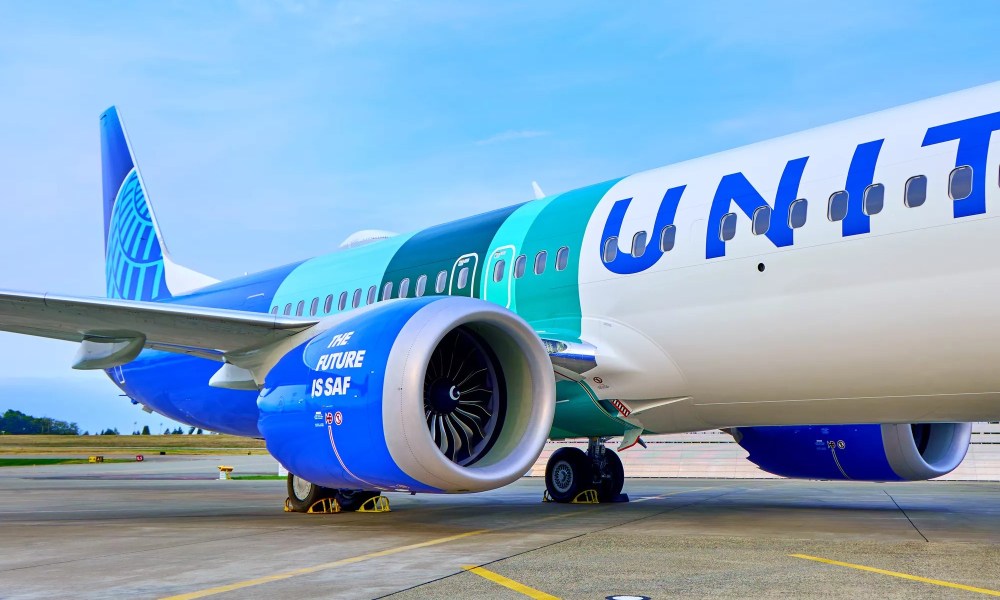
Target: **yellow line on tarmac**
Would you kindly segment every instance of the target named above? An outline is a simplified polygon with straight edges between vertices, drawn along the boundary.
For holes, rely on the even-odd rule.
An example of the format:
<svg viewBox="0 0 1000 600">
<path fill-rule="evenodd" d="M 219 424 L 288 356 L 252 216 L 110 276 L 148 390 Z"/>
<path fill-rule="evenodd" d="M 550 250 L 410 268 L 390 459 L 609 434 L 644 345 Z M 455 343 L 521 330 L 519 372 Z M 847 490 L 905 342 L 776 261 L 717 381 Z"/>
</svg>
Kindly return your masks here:
<svg viewBox="0 0 1000 600">
<path fill-rule="evenodd" d="M 530 587 L 486 569 L 481 567 L 468 565 L 461 567 L 465 570 L 480 576 L 500 585 L 507 588 L 536 600 L 561 600 L 557 597 Z"/>
<path fill-rule="evenodd" d="M 932 579 L 898 572 L 886 570 L 828 559 L 801 554 L 792 554 L 788 556 L 797 558 L 866 571 L 894 577 L 956 589 L 993 596 L 1000 596 L 1000 591 L 981 588 L 950 582 Z"/>
<path fill-rule="evenodd" d="M 317 572 L 416 549 L 445 543 L 485 533 L 490 530 L 484 529 L 438 538 L 423 542 L 383 550 L 322 564 L 235 583 L 168 597 L 161 600 L 191 600 L 242 589 L 263 584 Z"/>
</svg>

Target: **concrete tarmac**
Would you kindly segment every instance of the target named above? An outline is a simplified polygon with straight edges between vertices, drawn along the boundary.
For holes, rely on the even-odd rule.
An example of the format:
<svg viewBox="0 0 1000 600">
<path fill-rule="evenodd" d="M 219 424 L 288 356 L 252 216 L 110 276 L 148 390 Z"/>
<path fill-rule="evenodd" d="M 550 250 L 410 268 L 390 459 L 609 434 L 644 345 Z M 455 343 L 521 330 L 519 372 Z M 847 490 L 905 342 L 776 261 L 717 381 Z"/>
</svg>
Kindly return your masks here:
<svg viewBox="0 0 1000 600">
<path fill-rule="evenodd" d="M 542 505 L 543 480 L 529 477 L 498 491 L 465 496 L 391 495 L 392 513 L 309 515 L 282 512 L 283 481 L 218 481 L 216 464 L 232 464 L 238 473 L 273 472 L 273 459 L 257 456 L 197 457 L 153 457 L 142 463 L 0 468 L 0 598 L 367 598 L 604 598 L 615 594 L 661 598 L 689 597 L 874 598 L 968 597 L 1000 592 L 1000 484 L 939 482 L 888 484 L 746 480 L 630 479 L 626 484 L 631 503 L 606 505 Z M 487 571 L 465 571 L 479 565 Z"/>
</svg>

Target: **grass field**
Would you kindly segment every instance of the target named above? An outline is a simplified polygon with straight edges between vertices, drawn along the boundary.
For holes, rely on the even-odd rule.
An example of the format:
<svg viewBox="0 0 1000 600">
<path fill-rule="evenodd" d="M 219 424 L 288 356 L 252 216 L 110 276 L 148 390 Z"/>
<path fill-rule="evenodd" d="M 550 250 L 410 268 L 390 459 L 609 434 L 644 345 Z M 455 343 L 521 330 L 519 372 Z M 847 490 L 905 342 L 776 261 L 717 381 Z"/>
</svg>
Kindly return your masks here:
<svg viewBox="0 0 1000 600">
<path fill-rule="evenodd" d="M 162 451 L 172 455 L 184 454 L 267 454 L 263 440 L 225 435 L 158 435 L 78 436 L 46 435 L 0 435 L 0 454 L 107 454 L 157 453 Z"/>
<path fill-rule="evenodd" d="M 5 467 L 34 466 L 38 466 L 68 464 L 89 464 L 89 459 L 61 458 L 4 458 L 0 457 L 0 468 Z M 102 463 L 119 463 L 134 462 L 134 459 L 116 458 L 105 458 Z"/>
</svg>

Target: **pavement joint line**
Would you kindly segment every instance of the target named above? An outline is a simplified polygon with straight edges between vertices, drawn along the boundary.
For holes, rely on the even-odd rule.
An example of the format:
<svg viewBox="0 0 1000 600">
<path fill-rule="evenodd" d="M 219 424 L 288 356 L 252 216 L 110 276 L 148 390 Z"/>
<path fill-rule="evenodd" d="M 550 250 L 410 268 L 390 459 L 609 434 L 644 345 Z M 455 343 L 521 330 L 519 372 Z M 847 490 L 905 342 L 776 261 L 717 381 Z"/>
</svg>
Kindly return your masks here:
<svg viewBox="0 0 1000 600">
<path fill-rule="evenodd" d="M 952 588 L 986 595 L 1000 597 L 1000 591 L 977 587 L 951 582 L 939 580 L 898 572 L 824 558 L 801 554 L 790 554 L 791 557 L 860 570 L 944 587 Z"/>
<path fill-rule="evenodd" d="M 675 510 L 696 504 L 700 499 L 665 509 L 652 514 L 609 526 L 580 533 L 536 547 L 488 561 L 483 565 L 492 565 L 507 560 L 542 550 L 584 537 L 591 534 L 602 532 L 650 518 L 662 515 Z M 562 514 L 533 520 L 519 525 L 532 524 L 545 521 L 588 513 L 600 508 L 605 508 L 614 504 L 599 505 L 581 511 Z M 461 572 L 458 572 L 427 581 L 410 587 L 395 591 L 375 599 L 376 600 L 415 589 L 453 577 Z M 711 486 L 703 488 L 697 488 L 671 493 L 666 495 L 674 495 L 708 489 L 732 489 L 728 486 Z M 712 500 L 727 495 L 736 491 L 736 490 L 713 496 L 703 500 Z M 512 529 L 514 525 L 490 531 L 496 533 L 506 529 Z"/>
<path fill-rule="evenodd" d="M 888 491 L 883 489 L 883 491 L 890 499 L 911 525 L 924 540 L 925 542 L 929 542 L 929 540 L 920 530 L 915 524 L 906 512 L 899 504 L 892 495 L 888 493 Z"/>
<path fill-rule="evenodd" d="M 263 584 L 317 572 L 411 550 L 445 543 L 485 533 L 491 530 L 482 529 L 471 531 L 412 544 L 382 550 L 321 564 L 285 572 L 187 593 L 162 598 L 161 600 L 191 600 L 247 588 Z"/>
<path fill-rule="evenodd" d="M 461 566 L 465 571 L 470 572 L 523 595 L 527 596 L 536 600 L 560 600 L 559 598 L 526 585 L 484 568 L 471 565 Z"/>
<path fill-rule="evenodd" d="M 125 551 L 100 555 L 90 555 L 82 558 L 14 567 L 6 569 L 0 569 L 0 573 L 39 568 L 46 568 L 78 562 L 114 557 L 129 556 L 141 553 L 175 549 L 209 543 L 215 543 L 221 541 L 228 541 L 245 538 L 299 530 L 305 527 L 289 527 L 265 531 L 201 540 L 142 549 L 130 549 Z"/>
</svg>

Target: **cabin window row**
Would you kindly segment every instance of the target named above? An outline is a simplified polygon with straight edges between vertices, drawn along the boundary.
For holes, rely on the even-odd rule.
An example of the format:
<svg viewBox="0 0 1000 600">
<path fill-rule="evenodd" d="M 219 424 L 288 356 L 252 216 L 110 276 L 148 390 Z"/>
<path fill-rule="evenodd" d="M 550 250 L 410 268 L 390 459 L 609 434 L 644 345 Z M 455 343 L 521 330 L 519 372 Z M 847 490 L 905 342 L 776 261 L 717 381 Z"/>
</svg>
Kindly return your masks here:
<svg viewBox="0 0 1000 600">
<path fill-rule="evenodd" d="M 658 248 L 661 253 L 665 253 L 670 251 L 674 248 L 676 239 L 676 229 L 675 225 L 668 225 L 660 229 L 658 237 Z M 630 255 L 635 258 L 639 258 L 644 255 L 648 248 L 648 235 L 646 231 L 639 231 L 632 238 Z M 617 259 L 619 251 L 619 240 L 618 236 L 611 236 L 605 240 L 602 253 L 602 258 L 605 263 L 611 263 Z"/>
<path fill-rule="evenodd" d="M 971 166 L 959 166 L 950 172 L 948 182 L 948 193 L 950 198 L 955 201 L 967 198 L 971 195 L 973 186 L 973 171 Z M 927 198 L 927 176 L 917 175 L 908 179 L 904 185 L 903 202 L 906 207 L 913 208 L 923 205 Z M 885 202 L 885 188 L 883 184 L 877 183 L 868 186 L 863 192 L 862 211 L 866 216 L 876 215 L 883 210 Z M 827 204 L 827 219 L 832 222 L 840 222 L 846 218 L 849 206 L 849 192 L 842 190 L 831 194 Z M 751 219 L 751 228 L 754 235 L 766 234 L 770 226 L 772 209 L 768 206 L 762 206 L 755 210 Z M 788 226 L 793 229 L 802 227 L 806 221 L 808 201 L 804 198 L 793 201 L 789 207 Z M 737 217 L 736 213 L 726 213 L 720 224 L 719 236 L 722 241 L 729 241 L 735 237 Z"/>
<path fill-rule="evenodd" d="M 362 288 L 356 288 L 352 294 L 344 290 L 336 299 L 336 311 L 344 311 L 349 305 L 357 309 L 362 303 L 363 296 L 369 306 L 378 300 L 378 287 L 373 285 L 364 293 Z M 394 291 L 397 298 L 405 298 L 410 294 L 411 278 L 403 278 L 396 287 L 393 281 L 386 281 L 381 290 L 381 301 L 392 299 Z M 466 290 L 470 283 L 470 267 L 463 267 L 458 272 L 454 282 L 454 289 L 460 292 Z M 300 300 L 297 304 L 287 303 L 281 313 L 286 316 L 303 316 L 306 312 L 305 300 Z M 548 259 L 548 252 L 543 250 L 535 254 L 533 272 L 539 275 L 545 272 Z M 566 270 L 569 258 L 569 247 L 563 246 L 556 253 L 555 267 L 557 271 Z M 415 279 L 413 287 L 414 297 L 422 297 L 427 293 L 428 283 L 428 275 L 421 275 Z M 434 293 L 443 294 L 448 284 L 448 270 L 441 270 L 434 279 Z M 522 254 L 515 259 L 513 276 L 518 279 L 524 276 L 527 257 Z M 497 283 L 503 278 L 507 264 L 501 259 L 494 264 L 493 280 Z M 322 311 L 325 315 L 334 311 L 335 295 L 329 294 L 322 303 Z M 308 307 L 308 316 L 315 316 L 320 313 L 320 297 L 314 297 Z M 270 312 L 277 315 L 280 307 L 274 305 Z"/>
<path fill-rule="evenodd" d="M 972 166 L 958 166 L 949 173 L 948 188 L 949 197 L 953 200 L 961 200 L 970 197 L 973 189 L 973 173 Z M 912 208 L 923 205 L 927 197 L 927 178 L 923 174 L 909 178 L 904 187 L 903 201 L 905 206 Z M 884 184 L 869 185 L 863 192 L 862 210 L 865 215 L 874 216 L 884 209 L 885 195 Z M 832 222 L 842 221 L 846 218 L 849 206 L 849 194 L 845 189 L 831 195 L 827 204 L 827 219 Z M 756 208 L 751 217 L 751 230 L 753 235 L 764 235 L 769 231 L 774 210 L 767 205 Z M 800 197 L 789 205 L 787 223 L 792 230 L 805 226 L 807 218 L 808 200 Z M 737 230 L 737 214 L 733 212 L 724 215 L 721 220 L 718 235 L 722 241 L 727 242 L 735 237 Z M 661 229 L 659 236 L 659 252 L 664 253 L 673 249 L 676 239 L 676 229 L 674 225 L 669 225 Z M 642 257 L 648 248 L 648 235 L 646 231 L 640 231 L 633 235 L 630 254 L 634 258 Z M 604 263 L 610 263 L 617 259 L 619 251 L 619 236 L 611 236 L 605 240 L 602 255 Z"/>
<path fill-rule="evenodd" d="M 547 267 L 548 261 L 548 251 L 544 250 L 537 252 L 533 260 L 533 274 L 540 275 L 544 273 Z M 564 246 L 557 249 L 554 266 L 557 271 L 562 271 L 567 268 L 569 259 L 569 247 Z M 526 273 L 527 255 L 521 254 L 514 259 L 512 277 L 518 279 L 522 278 Z M 492 280 L 495 283 L 502 281 L 506 272 L 506 260 L 500 259 L 493 264 Z"/>
</svg>

